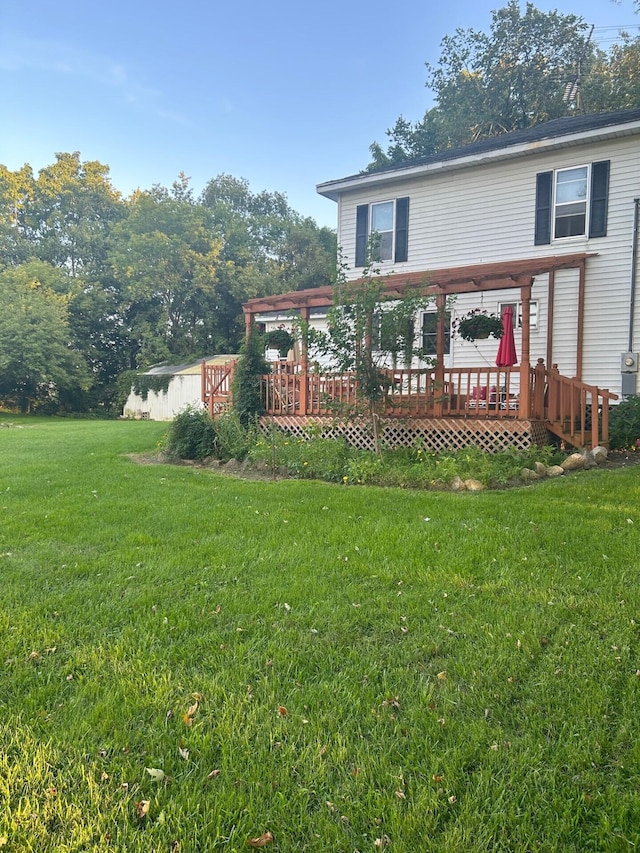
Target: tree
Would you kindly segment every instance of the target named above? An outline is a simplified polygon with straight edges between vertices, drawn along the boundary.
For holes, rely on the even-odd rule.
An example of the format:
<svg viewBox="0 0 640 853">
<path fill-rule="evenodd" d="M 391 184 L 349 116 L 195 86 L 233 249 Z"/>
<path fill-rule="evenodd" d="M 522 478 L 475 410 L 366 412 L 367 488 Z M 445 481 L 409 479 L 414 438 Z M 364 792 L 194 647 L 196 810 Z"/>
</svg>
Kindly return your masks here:
<svg viewBox="0 0 640 853">
<path fill-rule="evenodd" d="M 327 317 L 328 333 L 310 333 L 308 328 L 303 327 L 300 332 L 306 337 L 311 350 L 327 358 L 338 371 L 354 374 L 357 384 L 359 403 L 356 411 L 339 411 L 343 416 L 366 415 L 370 420 L 375 448 L 379 454 L 381 449 L 378 425 L 380 407 L 389 389 L 389 372 L 385 368 L 389 359 L 394 367 L 401 358 L 407 366 L 415 355 L 424 356 L 415 349 L 415 321 L 417 312 L 429 303 L 430 299 L 421 295 L 421 285 L 406 289 L 401 297 L 388 297 L 385 290 L 386 282 L 375 261 L 377 240 L 374 234 L 367 245 L 366 263 L 358 280 L 347 280 L 344 263 L 339 264 L 337 279 L 333 289 L 333 301 Z"/>
<path fill-rule="evenodd" d="M 427 85 L 435 94 L 436 105 L 426 112 L 422 120 L 412 124 L 401 116 L 387 133 L 390 143 L 385 152 L 379 143 L 373 143 L 371 169 L 430 154 L 487 137 L 527 127 L 586 108 L 590 112 L 636 106 L 639 85 L 637 53 L 640 42 L 626 39 L 607 54 L 598 51 L 590 40 L 590 27 L 582 17 L 538 10 L 531 2 L 522 14 L 517 0 L 511 0 L 505 7 L 493 12 L 489 34 L 461 29 L 443 39 L 438 65 L 427 64 Z M 567 97 L 577 80 L 583 101 Z"/>
<path fill-rule="evenodd" d="M 72 347 L 68 318 L 68 308 L 73 284 L 67 275 L 42 262 L 32 261 L 24 265 L 0 271 L 0 398 L 6 403 L 25 411 L 46 403 L 73 407 L 78 394 L 82 393 L 88 384 L 88 373 L 81 355 Z"/>
<path fill-rule="evenodd" d="M 264 359 L 264 342 L 261 335 L 253 325 L 249 331 L 248 336 L 241 349 L 241 357 L 235 367 L 232 388 L 233 410 L 238 419 L 243 426 L 247 427 L 257 419 L 263 412 L 262 377 L 270 371 L 270 366 Z"/>
<path fill-rule="evenodd" d="M 208 210 L 182 197 L 173 197 L 165 188 L 155 187 L 150 192 L 137 192 L 128 203 L 128 215 L 114 229 L 114 244 L 109 258 L 121 290 L 122 306 L 132 339 L 137 345 L 136 357 L 139 367 L 170 358 L 196 357 L 206 351 L 216 320 L 216 286 L 221 241 L 213 235 Z"/>
</svg>

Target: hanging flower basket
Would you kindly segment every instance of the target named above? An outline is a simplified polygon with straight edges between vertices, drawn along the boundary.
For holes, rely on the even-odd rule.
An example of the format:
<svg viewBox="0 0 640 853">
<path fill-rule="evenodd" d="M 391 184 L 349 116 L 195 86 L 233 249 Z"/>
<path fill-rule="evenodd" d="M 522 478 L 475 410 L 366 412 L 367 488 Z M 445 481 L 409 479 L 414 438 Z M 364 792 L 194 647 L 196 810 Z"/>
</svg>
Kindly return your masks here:
<svg viewBox="0 0 640 853">
<path fill-rule="evenodd" d="M 497 339 L 501 339 L 503 332 L 503 326 L 501 318 L 482 309 L 473 309 L 462 317 L 455 320 L 452 325 L 453 332 L 464 340 L 471 341 L 486 339 L 491 336 Z"/>
<path fill-rule="evenodd" d="M 264 339 L 266 348 L 279 350 L 278 351 L 281 358 L 286 358 L 288 353 L 294 346 L 295 339 L 291 333 L 284 328 L 281 327 L 266 333 Z"/>
</svg>

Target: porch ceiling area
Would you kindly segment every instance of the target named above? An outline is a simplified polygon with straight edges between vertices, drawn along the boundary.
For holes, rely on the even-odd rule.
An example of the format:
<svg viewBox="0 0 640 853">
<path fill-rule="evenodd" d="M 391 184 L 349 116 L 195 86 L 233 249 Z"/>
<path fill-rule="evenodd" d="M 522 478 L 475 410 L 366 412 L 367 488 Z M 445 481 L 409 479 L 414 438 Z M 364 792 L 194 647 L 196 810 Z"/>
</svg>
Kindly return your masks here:
<svg viewBox="0 0 640 853">
<path fill-rule="evenodd" d="M 497 290 L 520 287 L 529 283 L 537 276 L 562 269 L 579 268 L 598 253 L 576 253 L 559 256 L 550 256 L 416 272 L 384 275 L 386 295 L 391 298 L 402 295 L 405 289 L 422 285 L 424 295 L 451 294 Z M 330 285 L 319 288 L 297 291 L 249 300 L 243 306 L 244 314 L 249 315 L 268 312 L 327 306 L 331 305 L 333 290 Z M 358 280 L 347 283 L 355 284 Z"/>
</svg>

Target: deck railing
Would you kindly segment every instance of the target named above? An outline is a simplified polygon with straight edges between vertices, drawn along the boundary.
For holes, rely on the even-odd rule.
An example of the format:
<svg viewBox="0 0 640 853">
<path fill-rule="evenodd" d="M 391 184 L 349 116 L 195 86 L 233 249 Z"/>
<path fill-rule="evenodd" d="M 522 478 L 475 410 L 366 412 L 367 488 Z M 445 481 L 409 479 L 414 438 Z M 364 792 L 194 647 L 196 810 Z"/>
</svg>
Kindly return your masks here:
<svg viewBox="0 0 640 853">
<path fill-rule="evenodd" d="M 440 376 L 434 369 L 389 369 L 381 371 L 383 395 L 380 408 L 381 415 L 397 417 L 442 416 L 446 415 L 469 416 L 489 415 L 496 417 L 516 419 L 521 416 L 519 406 L 520 370 L 509 368 L 465 368 L 447 369 Z M 289 363 L 263 378 L 263 397 L 266 413 L 272 415 L 294 414 L 307 415 L 329 415 L 355 408 L 362 402 L 355 373 L 343 372 L 303 372 L 299 365 Z"/>
<path fill-rule="evenodd" d="M 609 432 L 609 413 L 610 401 L 619 399 L 617 395 L 607 390 L 561 375 L 556 365 L 546 368 L 541 358 L 534 369 L 534 390 L 532 396 L 532 417 L 544 420 L 546 427 L 554 433 L 569 443 L 579 447 L 603 445 L 608 446 Z"/>
<path fill-rule="evenodd" d="M 228 409 L 231 404 L 231 384 L 233 376 L 233 372 L 236 362 L 235 360 L 230 360 L 220 365 L 207 365 L 206 361 L 202 361 L 201 380 L 201 400 L 206 405 L 211 417 L 220 414 Z"/>
<path fill-rule="evenodd" d="M 518 367 L 447 368 L 443 370 L 407 368 L 383 371 L 383 398 L 379 410 L 381 416 L 402 418 L 457 417 L 483 419 L 537 420 L 565 441 L 579 447 L 608 444 L 608 421 L 609 403 L 618 397 L 606 390 L 561 375 L 555 365 L 548 370 L 541 359 L 529 372 L 527 393 L 521 394 L 522 370 Z M 345 415 L 357 410 L 360 402 L 356 374 L 347 372 L 305 372 L 302 363 L 287 362 L 276 365 L 273 372 L 262 378 L 263 403 L 266 414 L 273 416 L 320 416 Z M 209 366 L 202 364 L 202 398 L 213 416 L 229 408 L 234 361 L 223 365 Z"/>
</svg>

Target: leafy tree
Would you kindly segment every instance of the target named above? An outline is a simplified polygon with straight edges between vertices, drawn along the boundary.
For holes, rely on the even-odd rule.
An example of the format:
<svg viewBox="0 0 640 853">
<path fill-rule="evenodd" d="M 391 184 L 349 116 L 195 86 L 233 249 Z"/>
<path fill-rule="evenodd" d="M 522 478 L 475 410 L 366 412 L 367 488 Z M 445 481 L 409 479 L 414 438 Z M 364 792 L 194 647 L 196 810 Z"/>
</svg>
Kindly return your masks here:
<svg viewBox="0 0 640 853">
<path fill-rule="evenodd" d="M 590 112 L 636 106 L 640 81 L 638 62 L 639 41 L 626 38 L 608 54 L 597 50 L 589 38 L 590 27 L 581 16 L 539 11 L 532 3 L 528 3 L 523 14 L 517 0 L 511 0 L 506 6 L 493 12 L 489 34 L 461 28 L 443 39 L 438 65 L 427 64 L 427 85 L 435 94 L 436 105 L 426 112 L 422 120 L 412 123 L 401 116 L 387 133 L 390 141 L 386 151 L 375 141 L 371 147 L 371 169 L 426 155 L 483 138 L 527 127 L 586 108 Z M 568 88 L 579 78 L 582 103 L 567 97 Z"/>
<path fill-rule="evenodd" d="M 325 285 L 331 283 L 335 266 L 336 244 L 335 234 L 331 229 L 318 227 L 313 219 L 302 217 L 291 209 L 284 194 L 264 192 L 253 194 L 245 180 L 222 174 L 207 184 L 202 194 L 201 201 L 212 213 L 214 225 L 225 241 L 221 258 L 233 268 L 237 276 L 238 294 L 242 301 L 255 296 Z"/>
<path fill-rule="evenodd" d="M 208 213 L 203 207 L 181 197 L 176 199 L 165 188 L 155 187 L 150 192 L 137 192 L 128 203 L 128 215 L 114 229 L 114 244 L 110 256 L 114 274 L 120 286 L 122 303 L 130 335 L 137 345 L 136 357 L 140 366 L 170 357 L 178 358 L 199 356 L 207 346 L 207 337 L 216 318 L 215 288 L 221 244 L 212 234 Z"/>
<path fill-rule="evenodd" d="M 0 272 L 0 397 L 6 404 L 18 406 L 23 412 L 46 403 L 56 406 L 72 407 L 88 384 L 88 373 L 81 355 L 72 347 L 68 318 L 68 308 L 73 284 L 66 274 L 42 262 L 32 261 L 26 264 Z"/>
<path fill-rule="evenodd" d="M 355 374 L 360 402 L 356 411 L 341 412 L 348 415 L 359 414 L 369 416 L 376 452 L 381 451 L 378 424 L 380 407 L 389 389 L 389 372 L 385 367 L 389 359 L 395 367 L 400 359 L 409 365 L 414 354 L 419 354 L 415 348 L 415 320 L 417 312 L 428 304 L 429 299 L 421 295 L 421 286 L 407 288 L 403 296 L 390 299 L 385 292 L 386 282 L 374 260 L 376 256 L 376 235 L 369 240 L 366 263 L 360 279 L 348 281 L 344 264 L 340 264 L 331 307 L 328 313 L 328 334 L 314 333 L 309 342 L 312 350 L 328 358 L 338 371 Z M 303 329 L 302 334 L 308 334 L 308 329 Z"/>
</svg>

